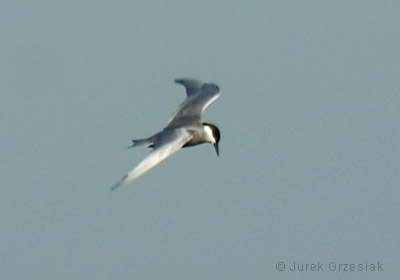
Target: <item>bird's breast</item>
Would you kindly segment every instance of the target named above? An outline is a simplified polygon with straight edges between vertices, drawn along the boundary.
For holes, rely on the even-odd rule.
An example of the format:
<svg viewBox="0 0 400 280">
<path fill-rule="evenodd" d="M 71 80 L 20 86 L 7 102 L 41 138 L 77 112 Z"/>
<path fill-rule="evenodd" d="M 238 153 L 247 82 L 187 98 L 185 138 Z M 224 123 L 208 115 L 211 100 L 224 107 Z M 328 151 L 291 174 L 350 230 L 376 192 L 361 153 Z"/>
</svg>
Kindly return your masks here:
<svg viewBox="0 0 400 280">
<path fill-rule="evenodd" d="M 183 147 L 193 146 L 196 145 L 201 144 L 206 142 L 204 138 L 204 137 L 203 133 L 199 132 L 198 130 L 194 130 L 193 132 L 193 136 Z"/>
</svg>

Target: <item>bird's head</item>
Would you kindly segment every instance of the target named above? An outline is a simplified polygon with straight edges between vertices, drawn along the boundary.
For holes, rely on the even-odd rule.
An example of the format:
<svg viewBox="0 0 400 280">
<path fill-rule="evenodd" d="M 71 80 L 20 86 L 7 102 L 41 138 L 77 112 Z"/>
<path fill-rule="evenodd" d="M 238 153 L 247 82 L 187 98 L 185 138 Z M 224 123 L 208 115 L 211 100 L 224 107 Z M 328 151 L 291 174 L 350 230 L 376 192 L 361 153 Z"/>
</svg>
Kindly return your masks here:
<svg viewBox="0 0 400 280">
<path fill-rule="evenodd" d="M 207 142 L 213 143 L 217 156 L 219 156 L 219 148 L 218 144 L 220 140 L 221 135 L 219 129 L 215 125 L 207 123 L 203 123 L 205 134 L 206 134 Z"/>
</svg>

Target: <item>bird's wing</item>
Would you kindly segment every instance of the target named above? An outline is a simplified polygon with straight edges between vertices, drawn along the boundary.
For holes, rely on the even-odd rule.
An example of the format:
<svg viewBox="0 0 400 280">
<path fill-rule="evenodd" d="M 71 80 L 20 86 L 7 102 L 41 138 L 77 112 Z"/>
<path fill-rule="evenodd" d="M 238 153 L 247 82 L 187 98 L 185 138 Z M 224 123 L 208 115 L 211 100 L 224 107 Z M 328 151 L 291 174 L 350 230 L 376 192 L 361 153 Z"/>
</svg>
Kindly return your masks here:
<svg viewBox="0 0 400 280">
<path fill-rule="evenodd" d="M 123 177 L 113 186 L 111 190 L 113 191 L 123 184 L 133 181 L 175 153 L 180 149 L 193 137 L 192 133 L 184 129 L 170 129 L 164 131 L 160 136 L 159 140 L 154 146 L 154 150 L 146 157 L 132 170 Z"/>
<path fill-rule="evenodd" d="M 185 87 L 187 96 L 190 96 L 199 92 L 203 84 L 204 83 L 196 79 L 186 78 L 175 79 L 175 83 L 183 85 Z"/>
<path fill-rule="evenodd" d="M 172 116 L 168 123 L 167 127 L 177 127 L 184 123 L 196 122 L 200 122 L 202 118 L 202 114 L 207 107 L 220 96 L 220 91 L 219 87 L 215 84 L 211 83 L 203 83 L 199 82 L 200 81 L 184 79 L 183 82 L 178 82 L 185 86 L 187 93 L 187 97 L 178 107 Z M 200 88 L 198 83 L 202 84 Z M 194 87 L 197 90 L 193 90 Z"/>
</svg>

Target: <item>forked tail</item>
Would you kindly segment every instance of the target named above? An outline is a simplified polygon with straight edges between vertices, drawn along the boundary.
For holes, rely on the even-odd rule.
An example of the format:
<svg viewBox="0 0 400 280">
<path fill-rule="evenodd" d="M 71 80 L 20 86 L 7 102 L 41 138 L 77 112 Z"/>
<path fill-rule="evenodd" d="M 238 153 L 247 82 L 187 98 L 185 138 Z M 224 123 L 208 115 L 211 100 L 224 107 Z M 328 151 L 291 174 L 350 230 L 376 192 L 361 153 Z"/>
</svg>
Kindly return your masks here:
<svg viewBox="0 0 400 280">
<path fill-rule="evenodd" d="M 151 141 L 147 138 L 145 139 L 133 139 L 132 141 L 132 145 L 131 145 L 125 148 L 129 149 L 134 147 L 139 146 L 146 144 L 150 144 L 150 148 L 152 145 Z"/>
</svg>

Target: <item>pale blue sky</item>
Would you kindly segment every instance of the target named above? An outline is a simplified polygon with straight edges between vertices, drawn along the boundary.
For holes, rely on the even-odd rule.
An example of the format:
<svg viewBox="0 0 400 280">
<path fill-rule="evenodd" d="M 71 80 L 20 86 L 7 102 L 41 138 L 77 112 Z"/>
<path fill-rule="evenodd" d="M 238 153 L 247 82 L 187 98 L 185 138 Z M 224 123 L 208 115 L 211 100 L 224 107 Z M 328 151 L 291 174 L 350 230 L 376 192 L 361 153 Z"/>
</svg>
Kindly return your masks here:
<svg viewBox="0 0 400 280">
<path fill-rule="evenodd" d="M 0 185 L 0 273 L 4 279 L 368 279 L 397 279 L 400 272 L 399 172 L 400 166 L 400 5 L 398 1 L 204 1 L 5 1 L 0 6 Z M 222 89 L 221 97 L 207 109 L 205 120 L 219 126 L 222 134 L 219 159 L 210 144 L 183 150 L 127 187 L 111 193 L 109 188 L 147 154 L 146 149 L 124 150 L 132 138 L 147 136 L 163 128 L 175 108 L 184 97 L 184 91 L 172 81 L 181 77 L 191 77 L 216 82 Z M 383 263 L 384 272 L 330 272 L 327 265 L 332 261 L 339 263 Z M 291 272 L 288 268 L 292 263 L 318 263 L 325 264 L 324 272 Z M 286 262 L 286 271 L 277 271 L 276 262 Z"/>
</svg>

